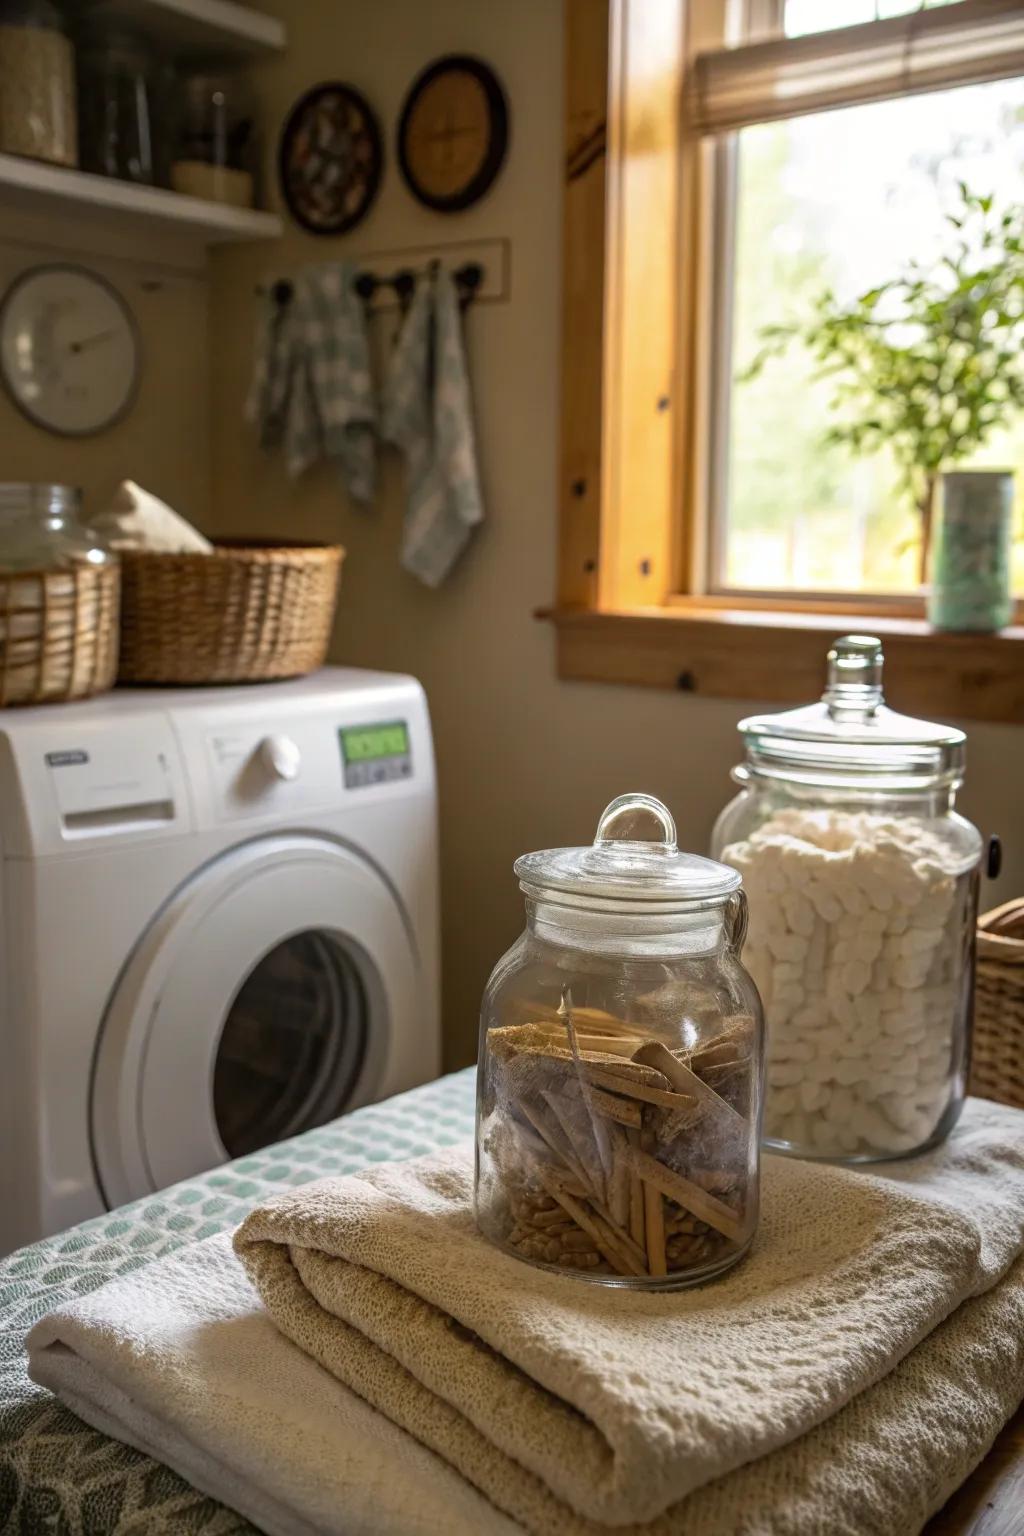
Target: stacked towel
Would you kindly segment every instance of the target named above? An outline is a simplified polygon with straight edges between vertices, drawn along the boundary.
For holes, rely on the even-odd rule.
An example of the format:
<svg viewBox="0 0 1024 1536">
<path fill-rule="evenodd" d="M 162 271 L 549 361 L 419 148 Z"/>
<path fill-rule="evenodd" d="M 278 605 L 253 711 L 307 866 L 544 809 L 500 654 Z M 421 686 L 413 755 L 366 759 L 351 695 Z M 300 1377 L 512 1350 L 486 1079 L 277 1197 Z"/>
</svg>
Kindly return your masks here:
<svg viewBox="0 0 1024 1536">
<path fill-rule="evenodd" d="M 288 473 L 295 477 L 321 458 L 337 463 L 348 492 L 356 501 L 371 503 L 375 486 L 375 408 L 365 311 L 353 288 L 355 270 L 346 262 L 313 266 L 298 273 L 285 304 L 271 290 L 258 329 L 252 382 L 245 417 L 257 427 L 262 445 L 269 448 L 284 440 Z"/>
<path fill-rule="evenodd" d="M 455 564 L 483 516 L 473 428 L 472 407 L 457 292 L 450 273 L 441 269 L 422 276 L 387 367 L 382 414 L 382 436 L 400 449 L 406 459 L 407 501 L 401 552 L 402 566 L 430 587 L 439 586 Z"/>
<path fill-rule="evenodd" d="M 1024 1393 L 1024 1115 L 973 1102 L 950 1144 L 926 1158 L 871 1174 L 767 1159 L 761 1233 L 749 1260 L 714 1285 L 675 1295 L 621 1294 L 530 1269 L 489 1247 L 472 1227 L 470 1149 L 305 1187 L 252 1214 L 236 1236 L 236 1247 L 267 1311 L 263 1313 L 221 1239 L 118 1281 L 39 1323 L 29 1337 L 31 1372 L 91 1422 L 165 1458 L 198 1486 L 233 1504 L 272 1532 L 503 1532 L 514 1528 L 588 1536 L 612 1527 L 660 1536 L 789 1536 L 827 1530 L 831 1536 L 910 1536 L 968 1473 Z"/>
</svg>

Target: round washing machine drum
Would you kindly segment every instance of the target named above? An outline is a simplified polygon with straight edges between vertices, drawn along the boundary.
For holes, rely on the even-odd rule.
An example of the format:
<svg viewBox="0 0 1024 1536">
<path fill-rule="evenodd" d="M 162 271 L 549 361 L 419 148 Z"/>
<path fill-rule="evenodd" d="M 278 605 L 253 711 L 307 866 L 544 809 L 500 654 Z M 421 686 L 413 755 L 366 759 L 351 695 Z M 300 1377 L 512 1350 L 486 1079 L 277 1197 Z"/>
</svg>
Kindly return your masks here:
<svg viewBox="0 0 1024 1536">
<path fill-rule="evenodd" d="M 327 1121 L 394 1088 L 394 1059 L 415 1016 L 419 971 L 415 950 L 396 898 L 379 873 L 353 853 L 325 839 L 298 835 L 261 839 L 223 854 L 181 887 L 134 949 L 108 1005 L 98 1043 L 91 1107 L 93 1149 L 100 1186 L 110 1208 Z"/>
</svg>

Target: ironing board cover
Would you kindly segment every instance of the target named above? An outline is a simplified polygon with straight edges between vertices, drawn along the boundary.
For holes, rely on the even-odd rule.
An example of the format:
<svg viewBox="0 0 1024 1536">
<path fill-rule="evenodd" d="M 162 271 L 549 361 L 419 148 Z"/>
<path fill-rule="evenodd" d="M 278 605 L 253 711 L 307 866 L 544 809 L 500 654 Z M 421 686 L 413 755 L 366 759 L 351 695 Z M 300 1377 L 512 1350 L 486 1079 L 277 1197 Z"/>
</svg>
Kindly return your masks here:
<svg viewBox="0 0 1024 1536">
<path fill-rule="evenodd" d="M 252 1207 L 275 1191 L 329 1175 L 353 1172 L 373 1162 L 411 1159 L 472 1135 L 475 1071 L 467 1069 L 226 1165 L 21 1250 L 0 1262 L 0 1530 L 31 1536 L 95 1536 L 113 1531 L 143 1536 L 198 1532 L 211 1536 L 253 1531 L 248 1521 L 191 1488 L 178 1475 L 139 1452 L 94 1431 L 27 1378 L 23 1338 L 35 1321 L 60 1303 L 98 1288 L 110 1278 L 142 1267 L 158 1257 L 236 1226 Z"/>
</svg>

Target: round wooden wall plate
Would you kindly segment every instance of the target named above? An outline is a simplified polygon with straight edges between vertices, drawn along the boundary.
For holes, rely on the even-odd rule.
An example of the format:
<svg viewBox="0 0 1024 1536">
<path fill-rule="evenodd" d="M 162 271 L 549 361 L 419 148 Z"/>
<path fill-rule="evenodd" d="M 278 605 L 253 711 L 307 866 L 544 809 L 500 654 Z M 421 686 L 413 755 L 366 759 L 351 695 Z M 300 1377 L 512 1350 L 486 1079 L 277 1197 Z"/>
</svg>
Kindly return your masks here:
<svg viewBox="0 0 1024 1536">
<path fill-rule="evenodd" d="M 468 55 L 448 55 L 430 64 L 413 83 L 403 108 L 398 131 L 398 157 L 401 171 L 413 195 L 425 205 L 439 212 L 457 212 L 469 207 L 487 192 L 503 166 L 508 144 L 508 109 L 504 92 L 496 74 L 480 60 Z"/>
<path fill-rule="evenodd" d="M 279 173 L 282 195 L 293 218 L 310 233 L 321 235 L 339 235 L 353 228 L 366 215 L 379 190 L 382 167 L 381 135 L 376 117 L 361 93 L 343 82 L 324 82 L 311 89 L 296 103 L 282 130 L 279 153 Z"/>
</svg>

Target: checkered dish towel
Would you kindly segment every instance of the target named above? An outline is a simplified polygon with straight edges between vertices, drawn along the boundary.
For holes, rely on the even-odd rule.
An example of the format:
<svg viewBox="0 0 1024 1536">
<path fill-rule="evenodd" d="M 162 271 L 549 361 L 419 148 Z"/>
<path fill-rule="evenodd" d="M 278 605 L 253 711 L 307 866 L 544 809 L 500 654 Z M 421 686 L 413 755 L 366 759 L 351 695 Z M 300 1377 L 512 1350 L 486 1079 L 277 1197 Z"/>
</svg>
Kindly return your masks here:
<svg viewBox="0 0 1024 1536">
<path fill-rule="evenodd" d="M 253 375 L 245 412 L 247 420 L 256 426 L 262 446 L 270 448 L 284 441 L 288 474 L 296 477 L 320 458 L 336 462 L 350 497 L 366 504 L 373 500 L 375 485 L 375 441 L 376 414 L 365 313 L 353 286 L 355 270 L 349 263 L 331 263 L 303 269 L 294 279 L 291 298 L 283 305 L 270 293 L 257 332 Z"/>
<path fill-rule="evenodd" d="M 407 501 L 401 551 L 402 566 L 430 587 L 437 587 L 449 573 L 484 515 L 476 456 L 471 399 L 458 298 L 450 273 L 441 270 L 421 277 L 398 340 L 391 355 L 384 384 L 382 410 L 382 436 L 404 454 L 407 470 Z"/>
</svg>

